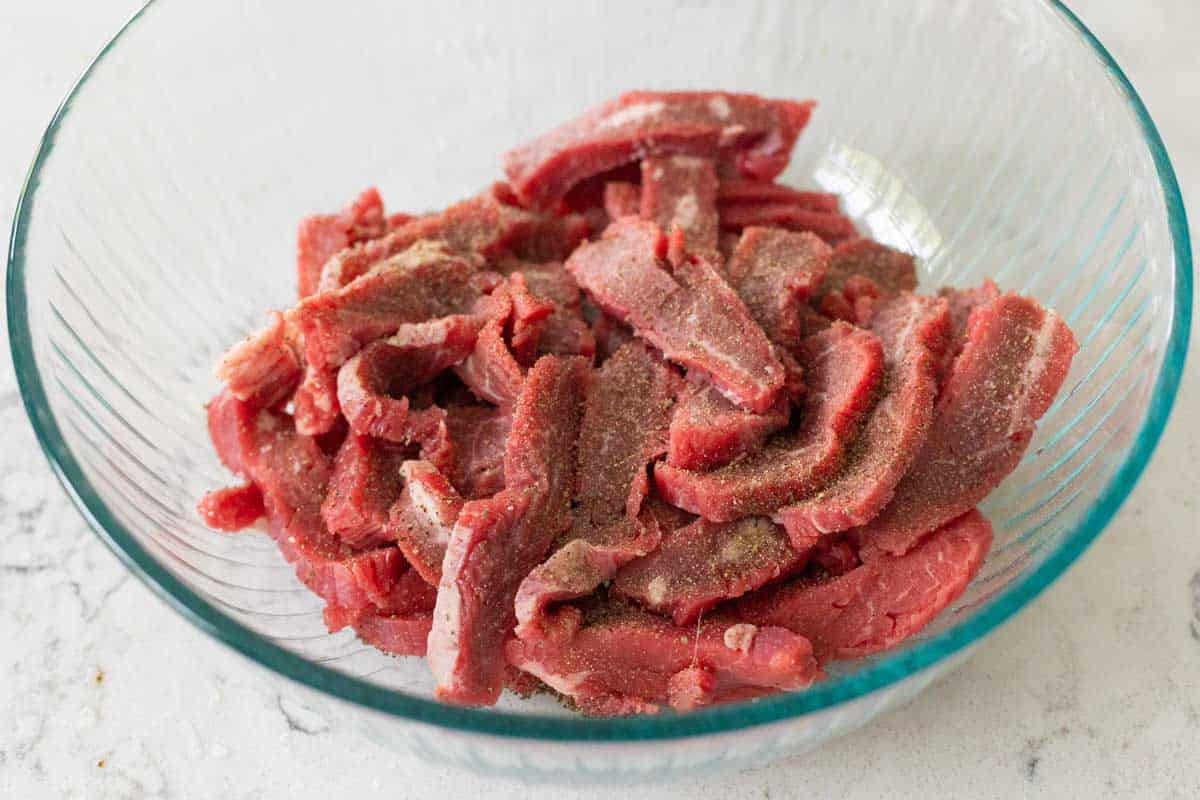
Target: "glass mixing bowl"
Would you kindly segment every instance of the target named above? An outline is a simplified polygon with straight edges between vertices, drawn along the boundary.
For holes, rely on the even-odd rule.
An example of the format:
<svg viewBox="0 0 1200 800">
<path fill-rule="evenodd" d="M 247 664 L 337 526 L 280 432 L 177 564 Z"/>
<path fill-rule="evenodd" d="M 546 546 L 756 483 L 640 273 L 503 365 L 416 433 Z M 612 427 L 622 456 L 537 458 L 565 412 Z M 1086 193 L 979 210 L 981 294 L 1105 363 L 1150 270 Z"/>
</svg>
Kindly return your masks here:
<svg viewBox="0 0 1200 800">
<path fill-rule="evenodd" d="M 139 12 L 88 68 L 47 129 L 16 213 L 9 264 L 8 307 L 14 360 L 29 416 L 62 482 L 95 529 L 129 568 L 192 623 L 266 668 L 307 687 L 380 740 L 437 761 L 536 780 L 631 782 L 754 764 L 806 750 L 909 698 L 964 659 L 976 643 L 1050 584 L 1102 530 L 1135 482 L 1162 431 L 1183 367 L 1190 310 L 1190 252 L 1183 207 L 1169 160 L 1146 110 L 1109 54 L 1068 10 L 1056 2 L 820 2 L 666 3 L 452 2 L 320 4 L 161 1 Z M 543 698 L 476 710 L 437 704 L 424 663 L 390 658 L 322 626 L 319 601 L 301 587 L 265 535 L 227 536 L 205 529 L 192 509 L 203 491 L 230 482 L 206 440 L 202 406 L 218 387 L 210 370 L 216 356 L 293 298 L 294 224 L 303 213 L 336 208 L 365 185 L 378 184 L 391 210 L 420 210 L 447 204 L 496 179 L 503 150 L 629 88 L 728 88 L 821 101 L 784 180 L 838 192 L 863 231 L 918 255 L 925 289 L 994 277 L 1002 286 L 1036 295 L 1070 321 L 1082 345 L 1070 377 L 1019 468 L 983 505 L 998 531 L 995 549 L 967 592 L 919 636 L 891 653 L 836 666 L 829 680 L 803 692 L 678 715 L 621 719 L 582 718 Z"/>
</svg>

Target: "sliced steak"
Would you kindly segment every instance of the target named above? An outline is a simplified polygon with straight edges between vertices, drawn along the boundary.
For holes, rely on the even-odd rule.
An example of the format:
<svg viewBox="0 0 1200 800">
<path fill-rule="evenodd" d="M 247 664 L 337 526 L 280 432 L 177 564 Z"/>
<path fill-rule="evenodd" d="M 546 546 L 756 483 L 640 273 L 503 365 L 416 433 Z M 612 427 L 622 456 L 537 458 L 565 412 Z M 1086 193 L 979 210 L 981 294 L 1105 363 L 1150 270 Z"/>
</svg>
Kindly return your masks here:
<svg viewBox="0 0 1200 800">
<path fill-rule="evenodd" d="M 338 373 L 340 368 L 319 368 L 307 366 L 304 372 L 304 376 L 292 397 L 293 413 L 297 430 L 304 435 L 315 436 L 328 432 L 336 426 L 341 414 L 341 408 L 338 396 Z"/>
<path fill-rule="evenodd" d="M 431 585 L 437 586 L 440 582 L 444 557 L 451 533 L 464 504 L 463 499 L 438 468 L 428 461 L 412 460 L 402 464 L 399 473 L 404 485 L 399 497 L 391 507 L 386 525 L 387 534 L 395 539 L 398 546 L 414 569 Z"/>
<path fill-rule="evenodd" d="M 566 268 L 601 308 L 633 326 L 635 332 L 663 352 L 667 358 L 704 373 L 731 400 L 759 414 L 771 408 L 784 382 L 784 372 L 767 339 L 735 293 L 706 262 L 692 259 L 676 266 L 674 275 L 665 269 L 662 260 L 664 241 L 657 224 L 624 217 L 611 225 L 600 241 L 583 245 L 567 260 Z"/>
<path fill-rule="evenodd" d="M 373 187 L 364 191 L 340 213 L 308 216 L 300 221 L 297 236 L 297 276 L 298 296 L 302 298 L 317 293 L 322 268 L 331 257 L 350 246 L 382 236 L 386 229 L 383 202 L 378 190 Z"/>
<path fill-rule="evenodd" d="M 441 241 L 452 252 L 464 255 L 478 254 L 489 260 L 507 253 L 513 243 L 519 239 L 529 237 L 538 227 L 538 217 L 532 213 L 503 202 L 494 189 L 451 206 L 443 211 L 416 218 L 381 237 L 342 250 L 324 264 L 318 288 L 323 293 L 341 288 L 370 271 L 380 263 L 402 253 L 418 242 Z"/>
<path fill-rule="evenodd" d="M 477 499 L 491 495 L 504 488 L 504 453 L 512 422 L 511 411 L 484 406 L 451 405 L 446 408 L 446 422 L 455 457 L 454 468 L 448 477 L 456 490 L 468 499 Z"/>
<path fill-rule="evenodd" d="M 250 526 L 266 515 L 262 493 L 254 483 L 247 483 L 239 486 L 223 488 L 208 492 L 202 497 L 196 507 L 208 527 L 227 532 L 237 532 Z"/>
<path fill-rule="evenodd" d="M 966 342 L 967 324 L 971 313 L 978 307 L 994 300 L 1001 294 L 997 285 L 990 279 L 985 279 L 980 286 L 963 289 L 951 287 L 944 287 L 937 293 L 948 301 L 950 318 L 950 346 L 946 349 L 940 367 L 939 374 L 943 383 L 949 375 L 954 360 L 961 352 Z"/>
<path fill-rule="evenodd" d="M 505 458 L 506 489 L 491 498 L 468 502 L 462 509 L 448 544 L 429 643 L 428 659 L 437 682 L 437 696 L 448 701 L 476 704 L 495 703 L 502 687 L 504 668 L 501 645 L 515 623 L 513 601 L 521 580 L 543 560 L 555 539 L 571 524 L 570 504 L 574 485 L 575 449 L 589 368 L 583 359 L 546 356 L 532 367 L 516 403 Z"/>
<path fill-rule="evenodd" d="M 216 377 L 225 383 L 232 396 L 257 408 L 276 406 L 290 396 L 302 377 L 304 366 L 298 331 L 289 315 L 274 312 L 270 323 L 263 329 L 231 348 L 220 360 L 215 371 Z"/>
<path fill-rule="evenodd" d="M 722 180 L 718 188 L 717 199 L 719 207 L 723 209 L 737 205 L 787 204 L 812 211 L 826 212 L 830 213 L 839 211 L 838 195 L 823 192 L 799 190 L 770 181 L 761 181 L 732 178 Z"/>
<path fill-rule="evenodd" d="M 770 203 L 742 203 L 722 205 L 720 213 L 720 226 L 727 230 L 740 230 L 749 227 L 774 227 L 800 232 L 810 232 L 832 245 L 857 236 L 858 232 L 852 221 L 838 211 L 820 211 L 790 202 Z"/>
<path fill-rule="evenodd" d="M 726 617 L 709 617 L 697 626 L 679 627 L 659 616 L 621 602 L 596 598 L 556 610 L 551 635 L 534 639 L 511 638 L 506 645 L 507 659 L 516 667 L 535 676 L 589 713 L 609 715 L 657 711 L 661 705 L 668 704 L 681 709 L 781 690 L 806 689 L 821 673 L 812 654 L 812 646 L 802 637 L 782 628 L 751 626 Z"/>
<path fill-rule="evenodd" d="M 886 295 L 915 291 L 917 287 L 917 277 L 914 259 L 911 255 L 886 246 L 867 238 L 856 238 L 838 244 L 833 250 L 829 265 L 826 287 L 830 289 L 840 289 L 846 280 L 855 275 L 869 279 Z"/>
<path fill-rule="evenodd" d="M 425 656 L 428 636 L 432 625 L 433 615 L 431 611 L 402 614 L 392 614 L 372 613 L 362 615 L 354 624 L 354 629 L 359 638 L 365 643 L 391 655 L 406 656 Z"/>
<path fill-rule="evenodd" d="M 451 255 L 441 246 L 422 243 L 378 265 L 375 269 L 343 287 L 306 298 L 295 310 L 296 322 L 303 334 L 306 362 L 316 367 L 337 367 L 354 355 L 362 346 L 396 332 L 402 324 L 420 322 L 469 312 L 482 295 L 474 264 L 460 257 Z"/>
<path fill-rule="evenodd" d="M 534 325 L 524 329 L 529 331 L 522 336 L 514 322 L 511 340 L 511 348 L 518 362 L 527 367 L 539 355 L 582 355 L 591 359 L 595 352 L 595 340 L 590 328 L 582 315 L 580 291 L 574 280 L 558 262 L 533 263 L 508 259 L 496 267 L 503 274 L 509 275 L 510 283 L 518 274 L 523 281 L 525 289 L 536 302 L 548 304 L 549 312 Z"/>
<path fill-rule="evenodd" d="M 321 515 L 327 529 L 344 543 L 358 549 L 382 544 L 395 538 L 387 531 L 389 510 L 400 494 L 403 484 L 399 466 L 406 460 L 406 449 L 380 439 L 351 433 L 342 444 L 335 459 L 327 493 L 321 505 Z"/>
<path fill-rule="evenodd" d="M 760 591 L 742 600 L 737 606 L 737 617 L 759 625 L 780 625 L 810 639 L 819 661 L 857 657 L 887 649 L 919 631 L 960 594 L 983 563 L 993 538 L 991 524 L 979 512 L 972 510 L 940 528 L 903 556 L 882 555 L 836 578 L 819 580 L 803 579 Z"/>
<path fill-rule="evenodd" d="M 459 314 L 424 323 L 402 325 L 393 337 L 370 343 L 340 368 L 337 379 L 338 403 L 352 430 L 361 435 L 368 435 L 396 442 L 411 442 L 414 435 L 408 419 L 409 398 L 405 395 L 430 382 L 444 371 L 464 361 L 475 351 L 480 330 L 490 318 L 487 311 L 475 314 Z"/>
<path fill-rule="evenodd" d="M 1068 326 L 1055 314 L 1031 299 L 1007 293 L 975 309 L 970 316 L 965 345 L 943 387 L 928 435 L 913 465 L 896 488 L 894 498 L 875 519 L 854 533 L 863 546 L 864 560 L 884 552 L 900 556 L 916 544 L 921 537 L 974 507 L 1016 467 L 1034 432 L 1037 420 L 1046 411 L 1066 376 L 1077 346 Z"/>
<path fill-rule="evenodd" d="M 648 609 L 671 616 L 677 625 L 687 625 L 721 601 L 737 597 L 793 572 L 803 564 L 804 554 L 792 549 L 785 530 L 763 517 L 750 517 L 733 522 L 717 523 L 701 519 L 665 535 L 658 548 L 649 554 L 631 561 L 617 572 L 612 585 L 614 592 L 637 602 Z"/>
<path fill-rule="evenodd" d="M 880 341 L 873 333 L 836 322 L 832 327 L 803 341 L 797 353 L 808 383 L 800 426 L 796 432 L 775 437 L 760 451 L 740 461 L 710 472 L 684 470 L 665 463 L 655 465 L 655 480 L 660 494 L 669 502 L 714 521 L 728 521 L 758 514 L 769 514 L 814 492 L 835 474 L 865 412 L 869 409 L 882 373 L 883 358 Z"/>
<path fill-rule="evenodd" d="M 529 230 L 520 232 L 515 238 L 511 246 L 512 252 L 517 258 L 535 263 L 552 262 L 561 262 L 581 243 L 591 234 L 591 227 L 584 214 L 572 212 L 550 213 L 539 215 Z"/>
<path fill-rule="evenodd" d="M 821 239 L 810 233 L 798 233 L 771 228 L 751 227 L 743 231 L 737 246 L 725 267 L 729 283 L 737 292 L 754 318 L 773 341 L 786 348 L 794 348 L 803 336 L 803 323 L 800 310 L 824 279 L 832 250 Z"/>
<path fill-rule="evenodd" d="M 772 179 L 784 170 L 797 137 L 809 120 L 814 103 L 764 99 L 753 95 L 716 92 L 637 92 L 622 95 L 504 155 L 504 168 L 518 196 L 529 205 L 547 206 L 565 195 L 575 183 L 640 158 L 679 154 L 713 157 L 743 175 L 761 179 Z"/>
<path fill-rule="evenodd" d="M 518 636 L 534 636 L 539 634 L 542 612 L 551 603 L 585 596 L 609 579 L 622 564 L 657 547 L 660 534 L 654 520 L 639 518 L 649 487 L 646 465 L 665 451 L 668 421 L 679 378 L 657 355 L 639 341 L 624 345 L 594 375 L 588 391 L 579 437 L 575 500 L 572 527 L 559 539 L 557 550 L 547 561 L 531 571 L 521 583 L 515 599 Z"/>
<path fill-rule="evenodd" d="M 472 353 L 461 363 L 454 367 L 455 373 L 476 397 L 505 409 L 511 409 L 519 395 L 526 376 L 509 348 L 503 336 L 504 322 L 493 319 L 481 329 Z"/>
<path fill-rule="evenodd" d="M 793 547 L 802 552 L 813 546 L 821 536 L 868 523 L 892 498 L 896 485 L 912 465 L 928 433 L 937 392 L 937 373 L 942 354 L 948 345 L 949 317 L 946 302 L 905 293 L 883 303 L 872 318 L 871 329 L 882 341 L 885 368 L 882 395 L 853 444 L 844 469 L 832 483 L 800 503 L 780 509 L 772 517 L 787 528 Z"/>
<path fill-rule="evenodd" d="M 756 414 L 734 405 L 708 384 L 694 381 L 681 395 L 671 418 L 667 462 L 680 469 L 706 471 L 725 465 L 760 449 L 768 436 L 787 426 L 790 415 L 790 403 L 788 397 L 781 394 L 773 407 L 764 414 Z"/>
<path fill-rule="evenodd" d="M 642 173 L 640 212 L 642 218 L 656 223 L 672 242 L 679 241 L 679 246 L 667 253 L 672 264 L 682 263 L 686 255 L 695 255 L 715 264 L 720 255 L 717 250 L 718 224 L 716 203 L 717 179 L 715 164 L 711 159 L 685 155 L 645 158 L 641 163 Z"/>
</svg>

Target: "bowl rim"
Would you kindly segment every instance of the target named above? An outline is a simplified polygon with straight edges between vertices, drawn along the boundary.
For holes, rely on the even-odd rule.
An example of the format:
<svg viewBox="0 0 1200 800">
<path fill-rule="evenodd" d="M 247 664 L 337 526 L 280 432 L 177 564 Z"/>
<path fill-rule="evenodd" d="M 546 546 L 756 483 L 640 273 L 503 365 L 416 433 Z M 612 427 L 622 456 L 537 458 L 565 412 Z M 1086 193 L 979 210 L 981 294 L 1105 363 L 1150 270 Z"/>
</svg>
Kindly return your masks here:
<svg viewBox="0 0 1200 800">
<path fill-rule="evenodd" d="M 802 692 L 776 695 L 753 702 L 711 707 L 686 714 L 605 719 L 528 714 L 452 706 L 389 689 L 306 660 L 230 618 L 170 573 L 116 520 L 87 478 L 61 433 L 36 366 L 25 291 L 25 245 L 40 174 L 73 101 L 100 62 L 155 1 L 151 0 L 134 13 L 89 63 L 60 104 L 42 136 L 14 212 L 8 256 L 7 311 L 10 347 L 23 403 L 39 443 L 60 483 L 91 527 L 123 564 L 158 596 L 205 633 L 273 672 L 345 701 L 409 721 L 478 734 L 540 740 L 613 742 L 666 739 L 721 733 L 778 722 L 827 709 L 899 682 L 981 639 L 1039 595 L 1093 542 L 1128 496 L 1159 441 L 1177 393 L 1187 352 L 1192 310 L 1192 254 L 1185 211 L 1178 182 L 1161 137 L 1145 105 L 1109 51 L 1061 0 L 1042 0 L 1074 34 L 1089 46 L 1124 98 L 1152 158 L 1164 197 L 1175 262 L 1175 291 L 1170 332 L 1144 421 L 1130 450 L 1092 506 L 1044 562 L 966 620 L 905 651 L 886 656 L 854 674 L 828 680 Z"/>
</svg>

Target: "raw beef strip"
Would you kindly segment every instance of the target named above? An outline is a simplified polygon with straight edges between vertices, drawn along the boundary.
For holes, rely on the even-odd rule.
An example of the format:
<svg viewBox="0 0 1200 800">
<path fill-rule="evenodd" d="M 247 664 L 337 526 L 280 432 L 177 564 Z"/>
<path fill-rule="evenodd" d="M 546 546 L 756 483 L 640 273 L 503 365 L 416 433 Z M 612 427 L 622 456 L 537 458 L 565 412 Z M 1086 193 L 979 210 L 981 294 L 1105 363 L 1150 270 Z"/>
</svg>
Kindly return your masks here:
<svg viewBox="0 0 1200 800">
<path fill-rule="evenodd" d="M 800 309 L 821 283 L 829 264 L 831 248 L 815 235 L 751 226 L 743 231 L 739 242 L 726 266 L 726 275 L 730 284 L 737 292 L 754 318 L 772 340 L 786 348 L 794 348 L 802 338 L 803 328 Z"/>
<path fill-rule="evenodd" d="M 518 196 L 529 205 L 547 206 L 563 196 L 575 183 L 637 159 L 678 153 L 714 157 L 746 176 L 769 180 L 784 170 L 797 137 L 808 121 L 815 103 L 765 99 L 754 95 L 717 92 L 636 92 L 622 95 L 504 155 L 504 168 Z"/>
<path fill-rule="evenodd" d="M 554 312 L 556 307 L 554 303 L 531 292 L 523 272 L 516 272 L 507 277 L 508 290 L 512 300 L 512 311 L 509 323 L 509 348 L 514 358 L 523 366 L 529 366 L 536 358 L 540 342 L 547 318 Z"/>
<path fill-rule="evenodd" d="M 323 266 L 332 256 L 352 245 L 382 236 L 385 232 L 384 207 L 378 190 L 373 187 L 364 191 L 340 213 L 308 216 L 300 221 L 297 236 L 297 281 L 299 298 L 303 298 L 317 291 Z"/>
<path fill-rule="evenodd" d="M 461 363 L 454 368 L 455 373 L 476 397 L 506 409 L 511 409 L 518 397 L 525 379 L 523 371 L 508 347 L 503 336 L 503 321 L 493 319 L 484 325 L 478 336 L 473 352 Z"/>
<path fill-rule="evenodd" d="M 694 382 L 682 394 L 671 418 L 667 456 L 668 463 L 681 469 L 705 471 L 719 467 L 760 449 L 768 436 L 788 424 L 790 413 L 789 398 L 781 394 L 773 407 L 763 414 L 755 414 L 732 404 L 711 386 L 701 382 Z"/>
<path fill-rule="evenodd" d="M 354 355 L 363 345 L 395 333 L 402 324 L 420 322 L 470 311 L 482 294 L 475 267 L 470 261 L 449 254 L 442 246 L 422 243 L 380 264 L 376 268 L 342 288 L 305 298 L 295 310 L 296 321 L 303 334 L 306 362 L 314 367 L 337 367 Z"/>
<path fill-rule="evenodd" d="M 577 605 L 565 605 L 556 610 L 551 635 L 534 639 L 511 638 L 505 647 L 509 663 L 537 677 L 588 713 L 610 715 L 657 711 L 663 703 L 681 709 L 786 690 L 804 689 L 821 675 L 808 641 L 784 628 L 748 625 L 727 617 L 708 617 L 697 626 L 682 628 L 661 617 L 623 602 L 594 598 Z"/>
<path fill-rule="evenodd" d="M 426 645 L 433 618 L 432 612 L 413 612 L 408 614 L 390 615 L 376 612 L 362 615 L 354 624 L 354 631 L 363 642 L 391 655 L 410 656 L 424 656 L 426 652 Z"/>
<path fill-rule="evenodd" d="M 856 238 L 838 244 L 833 250 L 826 285 L 832 288 L 841 288 L 841 284 L 852 275 L 859 275 L 870 279 L 887 295 L 915 291 L 917 284 L 915 262 L 911 255 L 886 246 L 866 238 Z"/>
<path fill-rule="evenodd" d="M 498 699 L 504 676 L 503 641 L 515 623 L 513 601 L 521 580 L 543 559 L 554 541 L 571 523 L 570 505 L 574 483 L 575 447 L 589 369 L 583 358 L 546 356 L 532 366 L 516 404 L 505 459 L 506 488 L 492 498 L 470 501 L 463 507 L 448 543 L 427 655 L 437 683 L 437 697 L 459 703 L 490 704 Z"/>
<path fill-rule="evenodd" d="M 486 406 L 449 405 L 446 409 L 447 413 L 446 422 L 455 455 L 454 468 L 449 477 L 455 489 L 468 499 L 476 499 L 491 495 L 504 488 L 503 460 L 505 448 L 512 422 L 511 412 Z"/>
<path fill-rule="evenodd" d="M 503 274 L 508 274 L 511 280 L 518 274 L 523 277 L 526 288 L 535 299 L 551 304 L 551 310 L 534 329 L 532 347 L 525 343 L 518 353 L 518 336 L 515 325 L 512 336 L 512 351 L 519 362 L 527 365 L 539 355 L 581 355 L 591 358 L 595 352 L 595 339 L 581 312 L 581 294 L 574 280 L 557 261 L 536 264 L 508 259 L 496 267 Z"/>
<path fill-rule="evenodd" d="M 889 295 L 877 283 L 862 275 L 854 274 L 842 281 L 838 281 L 840 288 L 833 288 L 821 294 L 816 301 L 823 315 L 833 320 L 841 320 L 864 327 L 868 326 L 878 302 Z"/>
<path fill-rule="evenodd" d="M 635 216 L 640 213 L 641 205 L 641 188 L 636 184 L 625 181 L 609 181 L 604 184 L 604 193 L 603 198 L 604 208 L 610 221 L 625 216 Z"/>
<path fill-rule="evenodd" d="M 513 242 L 528 235 L 536 228 L 538 218 L 532 213 L 503 202 L 493 189 L 449 207 L 443 211 L 417 218 L 379 238 L 343 250 L 332 257 L 323 268 L 319 285 L 320 292 L 327 292 L 341 288 L 368 272 L 381 262 L 403 252 L 420 241 L 441 241 L 452 252 L 464 255 L 479 254 L 487 260 L 505 254 Z"/>
<path fill-rule="evenodd" d="M 839 532 L 870 522 L 891 499 L 896 485 L 911 466 L 927 435 L 937 392 L 937 371 L 941 356 L 948 344 L 949 317 L 946 301 L 905 293 L 883 303 L 871 320 L 871 330 L 882 339 L 885 367 L 882 395 L 852 447 L 847 463 L 838 478 L 819 492 L 800 503 L 780 509 L 772 518 L 787 528 L 793 546 L 803 553 L 824 534 Z"/>
<path fill-rule="evenodd" d="M 761 451 L 732 464 L 710 472 L 695 472 L 660 463 L 655 466 L 655 480 L 661 496 L 669 502 L 714 521 L 728 521 L 757 514 L 769 514 L 821 487 L 839 468 L 860 420 L 870 405 L 881 376 L 883 359 L 880 341 L 873 333 L 837 322 L 827 330 L 803 341 L 798 353 L 808 384 L 801 425 L 795 433 L 774 437 Z"/>
<path fill-rule="evenodd" d="M 271 407 L 288 398 L 302 377 L 303 363 L 299 342 L 299 333 L 289 316 L 276 312 L 266 327 L 230 349 L 222 358 L 215 369 L 216 377 L 225 383 L 233 396 L 256 407 Z"/>
<path fill-rule="evenodd" d="M 821 663 L 833 659 L 859 657 L 887 649 L 919 631 L 961 593 L 982 564 L 992 541 L 992 526 L 979 512 L 972 510 L 940 528 L 903 556 L 882 555 L 834 579 L 815 581 L 805 578 L 758 592 L 738 602 L 737 617 L 759 625 L 780 625 L 810 639 Z"/>
<path fill-rule="evenodd" d="M 304 435 L 315 436 L 328 432 L 335 426 L 341 414 L 341 408 L 338 397 L 338 368 L 320 368 L 309 366 L 304 370 L 304 376 L 292 397 L 293 413 L 297 430 Z"/>
<path fill-rule="evenodd" d="M 391 507 L 387 527 L 388 534 L 395 538 L 398 546 L 414 569 L 434 587 L 440 582 L 443 560 L 452 529 L 463 507 L 464 500 L 436 466 L 427 461 L 406 461 L 401 467 L 399 476 L 405 485 L 395 504 Z"/>
<path fill-rule="evenodd" d="M 926 441 L 907 474 L 896 487 L 894 498 L 875 519 L 854 533 L 863 546 L 864 561 L 883 552 L 901 556 L 918 542 L 922 536 L 966 512 L 985 497 L 1016 467 L 1036 428 L 1036 422 L 1048 408 L 1066 376 L 1077 346 L 1068 326 L 1056 314 L 1030 299 L 1007 293 L 975 309 L 969 319 L 965 345 L 943 387 Z"/>
<path fill-rule="evenodd" d="M 330 603 L 326 605 L 323 615 L 326 626 L 332 634 L 348 626 L 358 628 L 360 624 L 367 623 L 370 618 L 409 619 L 422 616 L 430 617 L 436 601 L 436 589 L 413 570 L 403 568 L 380 603 L 351 608 Z M 381 549 L 374 551 L 377 555 L 385 551 Z M 424 652 L 423 642 L 420 653 Z M 426 634 L 429 627 L 426 622 Z"/>
<path fill-rule="evenodd" d="M 209 434 L 220 459 L 233 472 L 255 483 L 262 494 L 264 507 L 273 524 L 287 524 L 298 509 L 307 506 L 315 507 L 324 495 L 330 472 L 330 460 L 313 439 L 296 433 L 290 415 L 268 409 L 258 409 L 237 399 L 226 390 L 209 402 L 207 413 Z"/>
<path fill-rule="evenodd" d="M 692 259 L 676 266 L 673 275 L 665 269 L 662 259 L 664 240 L 656 224 L 627 217 L 611 224 L 600 241 L 582 245 L 566 262 L 566 267 L 597 304 L 606 311 L 631 324 L 636 333 L 662 351 L 667 358 L 704 373 L 732 401 L 761 414 L 772 407 L 784 381 L 784 371 L 761 328 L 753 321 L 741 300 L 705 261 Z"/>
<path fill-rule="evenodd" d="M 817 211 L 790 203 L 765 203 L 761 204 L 735 204 L 721 206 L 720 224 L 723 229 L 735 230 L 750 227 L 777 227 L 795 231 L 811 232 L 832 245 L 856 236 L 857 230 L 851 220 L 839 212 Z"/>
<path fill-rule="evenodd" d="M 733 522 L 716 523 L 701 519 L 664 536 L 657 550 L 624 566 L 613 579 L 613 591 L 636 601 L 650 610 L 670 615 L 677 625 L 687 625 L 722 600 L 738 597 L 792 572 L 803 565 L 804 555 L 790 547 L 785 530 L 763 517 L 751 517 Z"/>
<path fill-rule="evenodd" d="M 787 204 L 810 210 L 830 213 L 839 211 L 838 195 L 822 192 L 797 190 L 783 185 L 768 181 L 736 179 L 722 180 L 718 188 L 717 199 L 719 207 L 726 207 L 736 205 Z"/>
<path fill-rule="evenodd" d="M 344 442 L 335 459 L 327 493 L 321 506 L 322 517 L 328 530 L 346 544 L 358 548 L 381 544 L 392 538 L 386 531 L 389 510 L 400 494 L 402 486 L 400 467 L 406 456 L 404 449 L 385 441 L 351 433 Z"/>
<path fill-rule="evenodd" d="M 575 502 L 572 528 L 561 537 L 557 551 L 546 562 L 532 570 L 521 583 L 515 599 L 518 636 L 535 636 L 540 629 L 542 612 L 550 603 L 585 596 L 611 577 L 621 565 L 654 549 L 661 535 L 655 522 L 638 518 L 649 487 L 646 465 L 665 451 L 668 421 L 679 378 L 657 355 L 639 341 L 624 345 L 594 374 L 588 393 L 579 436 Z"/>
<path fill-rule="evenodd" d="M 949 374 L 954 360 L 962 350 L 966 340 L 967 324 L 970 316 L 974 309 L 991 301 L 1000 296 L 1000 290 L 990 278 L 984 280 L 980 286 L 964 289 L 945 287 L 939 290 L 939 297 L 945 298 L 949 302 L 950 325 L 950 346 L 946 349 L 938 372 L 943 382 Z"/>
<path fill-rule="evenodd" d="M 404 395 L 431 381 L 445 370 L 462 362 L 474 352 L 479 334 L 488 317 L 486 313 L 454 315 L 430 322 L 402 325 L 392 338 L 371 343 L 342 366 L 338 372 L 337 387 L 339 404 L 351 427 L 357 434 L 374 436 L 397 442 L 410 442 L 414 436 L 408 420 L 409 398 Z"/>
<path fill-rule="evenodd" d="M 640 205 L 640 217 L 654 222 L 674 241 L 677 237 L 681 246 L 667 253 L 672 264 L 680 263 L 688 253 L 715 263 L 719 256 L 717 249 L 718 223 L 716 205 L 717 177 L 714 162 L 710 159 L 684 155 L 674 155 L 657 158 L 646 158 L 641 162 L 642 174 Z"/>
<path fill-rule="evenodd" d="M 591 228 L 583 213 L 567 212 L 560 214 L 541 214 L 528 231 L 523 231 L 512 241 L 512 251 L 517 258 L 537 263 L 554 261 L 561 262 L 581 243 L 586 240 L 591 232 Z"/>
<path fill-rule="evenodd" d="M 207 525 L 215 529 L 230 532 L 238 531 L 248 527 L 263 517 L 266 513 L 261 492 L 255 484 L 247 483 L 239 486 L 223 488 L 206 493 L 199 502 L 197 509 Z"/>
</svg>

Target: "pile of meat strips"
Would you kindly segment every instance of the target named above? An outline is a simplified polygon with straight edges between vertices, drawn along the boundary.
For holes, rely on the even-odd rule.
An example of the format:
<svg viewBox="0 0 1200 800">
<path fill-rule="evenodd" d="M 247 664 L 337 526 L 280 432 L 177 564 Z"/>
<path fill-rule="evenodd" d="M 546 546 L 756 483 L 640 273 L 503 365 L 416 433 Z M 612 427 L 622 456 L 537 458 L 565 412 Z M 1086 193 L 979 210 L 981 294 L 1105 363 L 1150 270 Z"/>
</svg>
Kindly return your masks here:
<svg viewBox="0 0 1200 800">
<path fill-rule="evenodd" d="M 426 655 L 441 699 L 463 704 L 494 704 L 505 686 L 524 693 L 547 686 L 589 714 L 623 714 L 695 707 L 807 687 L 822 676 L 822 663 L 888 649 L 920 629 L 961 593 L 989 551 L 992 527 L 974 507 L 1018 464 L 1040 418 L 1060 388 L 1076 348 L 1066 324 L 1033 300 L 984 286 L 918 296 L 912 257 L 859 236 L 834 195 L 775 184 L 814 104 L 719 92 L 634 92 L 613 100 L 505 155 L 507 181 L 435 214 L 385 214 L 379 193 L 368 189 L 341 213 L 305 218 L 298 233 L 299 303 L 225 355 L 217 371 L 226 388 L 207 406 L 210 434 L 220 459 L 246 483 L 207 494 L 199 510 L 215 529 L 266 527 L 303 582 L 325 600 L 328 629 L 349 628 L 388 654 Z"/>
</svg>

